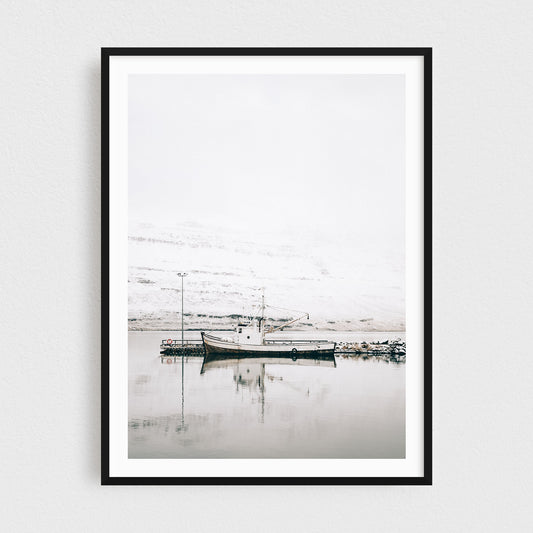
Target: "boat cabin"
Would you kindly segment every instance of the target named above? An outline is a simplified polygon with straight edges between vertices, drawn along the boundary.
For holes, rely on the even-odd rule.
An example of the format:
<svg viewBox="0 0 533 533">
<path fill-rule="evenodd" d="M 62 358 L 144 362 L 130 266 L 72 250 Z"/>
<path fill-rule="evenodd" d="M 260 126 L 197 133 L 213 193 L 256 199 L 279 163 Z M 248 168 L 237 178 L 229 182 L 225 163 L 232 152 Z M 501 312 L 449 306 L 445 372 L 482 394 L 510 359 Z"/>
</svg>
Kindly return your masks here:
<svg viewBox="0 0 533 533">
<path fill-rule="evenodd" d="M 240 323 L 237 325 L 236 332 L 235 341 L 240 344 L 245 344 L 262 345 L 264 338 L 264 319 L 254 319 L 248 323 Z"/>
</svg>

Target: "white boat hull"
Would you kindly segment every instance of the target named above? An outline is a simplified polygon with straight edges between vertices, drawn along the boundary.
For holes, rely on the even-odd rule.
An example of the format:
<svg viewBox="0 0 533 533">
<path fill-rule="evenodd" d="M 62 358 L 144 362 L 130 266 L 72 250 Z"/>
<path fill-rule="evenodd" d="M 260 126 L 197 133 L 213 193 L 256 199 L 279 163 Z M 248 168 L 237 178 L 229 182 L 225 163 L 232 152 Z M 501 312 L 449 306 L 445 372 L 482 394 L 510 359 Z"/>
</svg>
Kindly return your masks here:
<svg viewBox="0 0 533 533">
<path fill-rule="evenodd" d="M 324 341 L 294 341 L 290 342 L 272 341 L 266 341 L 262 344 L 250 344 L 238 343 L 222 339 L 202 332 L 202 340 L 206 354 L 232 354 L 241 355 L 248 354 L 256 356 L 271 356 L 280 354 L 297 358 L 301 357 L 317 355 L 333 355 L 336 343 Z"/>
</svg>

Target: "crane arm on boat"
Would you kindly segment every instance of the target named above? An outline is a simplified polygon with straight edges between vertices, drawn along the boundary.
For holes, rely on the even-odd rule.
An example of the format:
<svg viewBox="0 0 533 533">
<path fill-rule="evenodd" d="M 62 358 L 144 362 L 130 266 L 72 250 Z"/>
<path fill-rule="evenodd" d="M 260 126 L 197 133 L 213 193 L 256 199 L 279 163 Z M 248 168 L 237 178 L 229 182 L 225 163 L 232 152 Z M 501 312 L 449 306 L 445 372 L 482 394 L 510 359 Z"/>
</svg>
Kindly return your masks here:
<svg viewBox="0 0 533 533">
<path fill-rule="evenodd" d="M 303 315 L 284 324 L 275 328 L 271 327 L 267 332 L 268 333 L 272 333 L 276 331 L 278 331 L 296 322 L 305 318 L 309 319 L 309 314 L 307 313 Z"/>
</svg>

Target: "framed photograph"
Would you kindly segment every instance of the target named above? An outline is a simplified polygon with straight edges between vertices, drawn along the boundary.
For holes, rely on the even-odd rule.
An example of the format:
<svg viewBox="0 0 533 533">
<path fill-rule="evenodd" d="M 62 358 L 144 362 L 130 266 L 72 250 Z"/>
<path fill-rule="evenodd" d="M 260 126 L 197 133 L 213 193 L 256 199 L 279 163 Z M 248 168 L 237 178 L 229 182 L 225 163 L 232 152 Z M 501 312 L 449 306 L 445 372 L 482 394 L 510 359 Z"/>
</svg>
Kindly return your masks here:
<svg viewBox="0 0 533 533">
<path fill-rule="evenodd" d="M 430 48 L 103 48 L 102 59 L 102 484 L 432 484 L 431 400 L 431 85 L 432 57 Z"/>
</svg>

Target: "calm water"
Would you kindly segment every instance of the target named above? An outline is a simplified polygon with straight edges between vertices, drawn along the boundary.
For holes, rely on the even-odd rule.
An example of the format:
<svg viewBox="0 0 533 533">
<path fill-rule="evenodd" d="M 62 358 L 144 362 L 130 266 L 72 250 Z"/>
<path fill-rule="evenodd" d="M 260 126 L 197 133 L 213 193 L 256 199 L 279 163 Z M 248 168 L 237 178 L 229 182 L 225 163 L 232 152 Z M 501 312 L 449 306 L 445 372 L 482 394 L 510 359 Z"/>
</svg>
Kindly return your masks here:
<svg viewBox="0 0 533 533">
<path fill-rule="evenodd" d="M 403 458 L 405 454 L 405 365 L 378 361 L 335 357 L 336 366 L 329 362 L 313 363 L 310 367 L 299 364 L 266 364 L 250 361 L 235 363 L 224 362 L 202 367 L 203 357 L 175 358 L 177 364 L 168 364 L 159 357 L 160 339 L 180 336 L 175 332 L 129 332 L 129 458 Z M 377 340 L 404 337 L 399 333 L 360 334 L 327 332 L 317 336 L 331 340 Z M 297 338 L 313 338 L 312 334 L 299 333 Z M 191 333 L 187 338 L 198 338 L 199 334 Z"/>
</svg>

